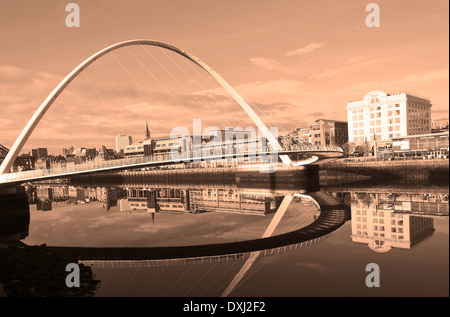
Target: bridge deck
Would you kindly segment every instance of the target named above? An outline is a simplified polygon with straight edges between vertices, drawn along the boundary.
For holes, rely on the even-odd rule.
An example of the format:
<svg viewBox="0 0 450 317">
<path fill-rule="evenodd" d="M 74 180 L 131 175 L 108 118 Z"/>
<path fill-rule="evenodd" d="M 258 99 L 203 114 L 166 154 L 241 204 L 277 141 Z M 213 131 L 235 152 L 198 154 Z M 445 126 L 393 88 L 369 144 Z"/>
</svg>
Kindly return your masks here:
<svg viewBox="0 0 450 317">
<path fill-rule="evenodd" d="M 53 178 L 63 178 L 78 174 L 95 173 L 107 171 L 141 168 L 164 165 L 169 165 L 183 163 L 222 160 L 232 160 L 233 158 L 242 159 L 246 158 L 263 159 L 274 161 L 274 155 L 277 159 L 279 155 L 303 154 L 336 153 L 341 154 L 342 150 L 337 147 L 303 147 L 284 151 L 272 152 L 253 152 L 210 155 L 206 156 L 201 153 L 196 153 L 191 157 L 183 157 L 177 154 L 171 154 L 120 159 L 107 161 L 92 162 L 88 162 L 76 165 L 58 168 L 25 171 L 14 173 L 9 173 L 0 175 L 0 184 L 12 184 L 33 181 L 38 181 Z"/>
</svg>

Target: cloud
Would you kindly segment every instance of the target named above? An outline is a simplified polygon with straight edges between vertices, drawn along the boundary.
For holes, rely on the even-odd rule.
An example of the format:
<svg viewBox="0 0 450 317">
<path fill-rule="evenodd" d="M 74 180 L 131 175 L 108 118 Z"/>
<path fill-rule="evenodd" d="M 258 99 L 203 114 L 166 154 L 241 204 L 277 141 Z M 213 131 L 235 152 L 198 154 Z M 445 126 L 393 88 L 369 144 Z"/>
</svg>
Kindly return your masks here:
<svg viewBox="0 0 450 317">
<path fill-rule="evenodd" d="M 323 112 L 312 112 L 314 113 L 309 113 L 308 116 L 315 117 L 321 117 L 325 115 L 325 113 Z"/>
<path fill-rule="evenodd" d="M 253 57 L 255 58 L 250 58 L 250 62 L 254 65 L 263 68 L 270 70 L 281 71 L 279 72 L 290 73 L 294 71 L 290 68 L 284 66 L 278 61 L 277 60 L 260 57 Z"/>
<path fill-rule="evenodd" d="M 303 47 L 293 51 L 289 52 L 284 55 L 288 56 L 291 56 L 304 54 L 309 53 L 318 49 L 325 47 L 327 44 L 326 42 L 323 42 L 319 43 L 311 43 Z"/>
<path fill-rule="evenodd" d="M 370 60 L 368 61 L 362 62 L 354 64 L 352 64 L 341 66 L 336 68 L 328 69 L 316 75 L 312 76 L 315 79 L 323 79 L 337 77 L 338 75 L 345 74 L 349 74 L 358 71 L 376 64 L 378 62 L 375 60 Z"/>
</svg>

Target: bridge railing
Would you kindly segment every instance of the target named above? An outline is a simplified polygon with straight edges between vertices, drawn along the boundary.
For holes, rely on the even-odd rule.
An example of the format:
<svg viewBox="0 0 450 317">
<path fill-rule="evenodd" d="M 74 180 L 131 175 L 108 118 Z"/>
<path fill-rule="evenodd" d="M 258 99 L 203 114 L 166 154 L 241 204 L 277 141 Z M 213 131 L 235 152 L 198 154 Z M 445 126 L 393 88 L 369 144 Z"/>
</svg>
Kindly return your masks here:
<svg viewBox="0 0 450 317">
<path fill-rule="evenodd" d="M 284 149 L 280 152 L 261 152 L 261 150 L 244 151 L 226 150 L 225 153 L 215 150 L 195 150 L 181 154 L 177 152 L 150 156 L 144 156 L 134 157 L 105 161 L 92 161 L 74 165 L 70 165 L 48 169 L 44 169 L 25 171 L 13 173 L 9 173 L 0 175 L 0 183 L 10 181 L 31 179 L 48 176 L 61 175 L 80 172 L 87 172 L 118 167 L 137 166 L 146 164 L 159 162 L 164 163 L 180 163 L 192 161 L 205 161 L 224 158 L 239 157 L 245 156 L 255 158 L 265 154 L 265 158 L 270 160 L 272 156 L 266 156 L 269 154 L 280 154 L 285 151 L 333 151 L 342 152 L 341 147 L 331 146 L 309 145 L 292 145 Z"/>
</svg>

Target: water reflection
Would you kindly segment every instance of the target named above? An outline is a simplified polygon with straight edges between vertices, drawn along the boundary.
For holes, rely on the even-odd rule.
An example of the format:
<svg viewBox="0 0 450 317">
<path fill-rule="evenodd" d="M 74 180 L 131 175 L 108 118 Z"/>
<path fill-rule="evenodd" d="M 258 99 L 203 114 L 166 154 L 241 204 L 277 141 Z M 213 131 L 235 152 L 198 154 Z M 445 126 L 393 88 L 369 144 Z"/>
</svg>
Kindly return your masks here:
<svg viewBox="0 0 450 317">
<path fill-rule="evenodd" d="M 448 194 L 414 194 L 370 193 L 352 192 L 351 197 L 352 225 L 352 241 L 359 243 L 367 243 L 370 248 L 377 252 L 386 252 L 394 248 L 410 249 L 433 235 L 435 229 L 433 216 L 439 217 L 444 216 L 448 216 Z"/>
<path fill-rule="evenodd" d="M 178 173 L 165 173 L 149 181 L 147 172 L 106 176 L 76 180 L 64 183 L 43 183 L 25 186 L 21 198 L 27 197 L 31 211 L 31 222 L 24 217 L 15 237 L 30 245 L 46 243 L 50 246 L 59 246 L 71 256 L 91 265 L 102 283 L 97 296 L 134 296 L 138 295 L 161 296 L 218 296 L 231 284 L 254 251 L 260 252 L 250 269 L 236 285 L 239 292 L 258 269 L 277 263 L 275 270 L 290 263 L 301 263 L 301 272 L 314 267 L 329 271 L 342 256 L 361 246 L 366 253 L 358 254 L 366 264 L 374 261 L 369 254 L 377 255 L 388 251 L 395 256 L 395 249 L 408 250 L 402 255 L 408 262 L 427 252 L 435 258 L 442 245 L 442 240 L 437 233 L 443 233 L 448 241 L 448 188 L 361 188 L 344 187 L 319 189 L 307 182 L 303 171 L 296 174 L 285 173 L 275 176 L 264 175 L 265 181 L 258 175 L 234 173 L 209 175 L 206 179 L 196 179 L 190 183 Z M 297 267 L 286 271 L 289 277 L 281 283 L 292 292 L 285 295 L 303 295 L 296 285 L 307 280 L 294 277 L 300 272 Z M 290 197 L 289 204 L 269 239 L 260 239 L 273 222 L 286 197 Z M 259 294 L 260 288 L 254 286 L 248 294 Z M 0 226 L 0 236 L 9 234 L 4 226 Z M 336 269 L 332 276 L 338 276 L 340 271 Z M 230 295 L 238 294 L 233 287 Z M 268 275 L 258 277 L 262 282 Z M 273 296 L 268 290 L 264 295 Z"/>
<path fill-rule="evenodd" d="M 162 230 L 179 230 L 183 227 L 195 226 L 203 228 L 204 232 L 196 231 L 198 237 L 181 241 L 179 245 L 200 244 L 233 241 L 259 238 L 277 210 L 286 195 L 297 195 L 276 231 L 277 235 L 297 230 L 310 224 L 316 220 L 331 198 L 336 200 L 331 204 L 334 209 L 349 208 L 351 215 L 351 241 L 366 244 L 373 250 L 380 253 L 389 251 L 393 248 L 410 249 L 433 236 L 435 230 L 433 217 L 448 219 L 449 213 L 448 193 L 443 189 L 423 193 L 403 188 L 399 190 L 385 189 L 359 189 L 345 188 L 345 192 L 329 188 L 328 198 L 319 200 L 317 193 L 311 197 L 305 195 L 301 198 L 291 189 L 278 190 L 272 186 L 266 191 L 260 183 L 259 188 L 246 188 L 235 186 L 224 187 L 185 184 L 168 188 L 157 188 L 158 185 L 141 184 L 137 181 L 116 186 L 75 186 L 67 184 L 39 184 L 28 189 L 30 203 L 35 204 L 37 211 L 52 211 L 52 204 L 84 205 L 101 206 L 104 211 L 115 212 L 131 215 L 146 214 L 151 215 L 151 223 L 155 226 L 155 215 L 159 215 L 159 230 L 149 230 L 147 225 L 142 225 L 143 218 L 139 218 L 133 231 L 156 232 L 160 239 L 163 235 Z M 212 212 L 216 215 L 208 218 L 186 219 L 165 218 L 173 223 L 168 226 L 162 215 L 201 214 Z M 222 216 L 217 213 L 264 216 L 266 220 L 260 221 Z M 150 234 L 142 244 L 133 244 L 128 246 L 160 246 L 169 245 L 160 242 L 146 244 L 152 239 Z M 228 239 L 223 239 L 226 222 L 235 228 L 228 233 Z M 104 243 L 98 246 L 113 247 L 117 245 Z M 314 207 L 312 201 L 323 205 Z M 294 226 L 295 219 L 303 219 Z M 121 219 L 116 217 L 116 222 L 120 225 Z M 242 233 L 231 237 L 238 231 Z M 201 235 L 207 239 L 199 239 Z M 177 243 L 171 240 L 172 245 Z M 305 214 L 309 215 L 304 219 Z"/>
</svg>

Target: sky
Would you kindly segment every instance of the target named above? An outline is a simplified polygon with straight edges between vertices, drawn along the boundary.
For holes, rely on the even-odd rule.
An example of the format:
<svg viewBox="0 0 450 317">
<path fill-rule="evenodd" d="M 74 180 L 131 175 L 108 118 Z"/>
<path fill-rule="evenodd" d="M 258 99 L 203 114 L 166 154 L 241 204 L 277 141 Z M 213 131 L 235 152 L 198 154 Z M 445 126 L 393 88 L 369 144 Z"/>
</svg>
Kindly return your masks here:
<svg viewBox="0 0 450 317">
<path fill-rule="evenodd" d="M 368 91 L 381 90 L 387 93 L 408 92 L 431 99 L 433 118 L 448 117 L 449 97 L 449 27 L 448 1 L 382 0 L 376 2 L 380 9 L 380 26 L 369 28 L 366 23 L 368 1 L 323 0 L 319 1 L 283 0 L 275 1 L 238 0 L 142 1 L 137 0 L 75 1 L 80 9 L 80 27 L 68 28 L 66 22 L 68 1 L 46 0 L 37 1 L 25 0 L 10 1 L 0 0 L 0 101 L 2 133 L 0 143 L 10 148 L 32 115 L 61 80 L 79 64 L 94 53 L 117 42 L 133 39 L 151 39 L 169 43 L 193 54 L 206 63 L 220 75 L 247 101 L 263 111 L 268 124 L 277 124 L 280 135 L 295 128 L 309 126 L 318 118 L 347 120 L 346 106 L 349 101 L 360 100 Z M 167 136 L 175 126 L 192 129 L 194 119 L 201 119 L 202 127 L 247 127 L 253 125 L 247 115 L 215 81 L 181 57 L 157 47 L 136 46 L 120 49 L 99 59 L 79 75 L 58 98 L 43 118 L 24 147 L 24 152 L 37 147 L 48 147 L 51 153 L 58 154 L 63 147 L 102 147 L 115 148 L 115 136 L 123 132 L 133 136 L 133 141 L 143 140 L 147 120 L 153 137 Z"/>
</svg>

